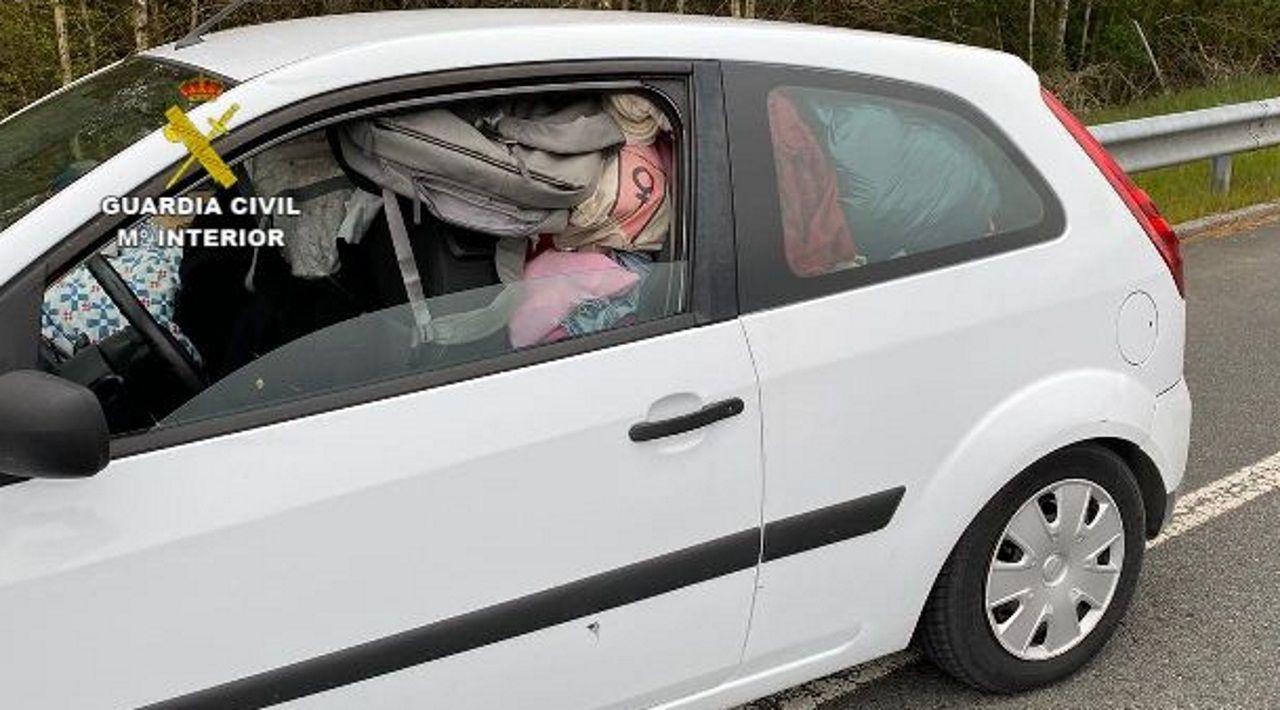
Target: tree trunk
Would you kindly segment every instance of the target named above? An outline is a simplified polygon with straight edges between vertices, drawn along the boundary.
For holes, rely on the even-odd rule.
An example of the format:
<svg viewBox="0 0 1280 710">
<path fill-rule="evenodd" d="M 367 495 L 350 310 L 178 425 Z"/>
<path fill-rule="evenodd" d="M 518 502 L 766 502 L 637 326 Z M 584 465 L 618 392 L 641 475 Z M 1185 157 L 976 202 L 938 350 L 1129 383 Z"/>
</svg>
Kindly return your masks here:
<svg viewBox="0 0 1280 710">
<path fill-rule="evenodd" d="M 1028 26 L 1027 47 L 1027 62 L 1033 69 L 1035 65 L 1034 56 L 1035 16 L 1036 0 L 1029 0 Z"/>
<path fill-rule="evenodd" d="M 134 28 L 135 46 L 138 51 L 144 51 L 150 47 L 150 43 L 148 37 L 148 4 L 147 0 L 134 0 L 133 5 L 132 19 Z"/>
<path fill-rule="evenodd" d="M 193 31 L 198 27 L 200 14 L 199 0 L 191 0 L 190 5 L 189 31 Z"/>
<path fill-rule="evenodd" d="M 686 10 L 686 0 L 677 0 L 676 5 L 676 14 L 685 14 Z"/>
<path fill-rule="evenodd" d="M 62 85 L 70 84 L 74 76 L 71 62 L 70 47 L 66 19 L 66 10 L 64 0 L 53 0 L 53 14 Z"/>
<path fill-rule="evenodd" d="M 1086 53 L 1088 46 L 1088 37 L 1092 15 L 1093 1 L 1088 1 L 1085 5 L 1083 24 L 1080 37 L 1078 59 L 1078 66 L 1083 67 L 1088 64 Z"/>
<path fill-rule="evenodd" d="M 98 61 L 97 38 L 92 23 L 86 0 L 79 0 L 78 8 L 80 19 L 86 39 L 87 48 L 89 56 L 90 69 L 98 69 Z"/>
<path fill-rule="evenodd" d="M 1167 86 L 1160 67 L 1145 33 L 1141 25 L 1135 17 L 1132 21 L 1144 50 L 1152 66 L 1162 90 L 1167 92 Z"/>
<path fill-rule="evenodd" d="M 1065 70 L 1066 62 L 1065 52 L 1067 35 L 1067 28 L 1070 10 L 1070 0 L 1057 0 L 1055 8 L 1053 27 L 1053 35 L 1051 39 L 1049 66 L 1049 70 Z"/>
</svg>

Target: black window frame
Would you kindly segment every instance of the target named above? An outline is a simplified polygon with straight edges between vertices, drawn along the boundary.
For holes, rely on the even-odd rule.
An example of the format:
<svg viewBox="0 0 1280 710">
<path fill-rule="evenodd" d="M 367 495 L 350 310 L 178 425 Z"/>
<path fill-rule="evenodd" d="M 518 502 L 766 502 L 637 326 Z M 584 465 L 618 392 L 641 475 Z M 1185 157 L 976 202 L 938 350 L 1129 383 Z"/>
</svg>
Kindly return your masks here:
<svg viewBox="0 0 1280 710">
<path fill-rule="evenodd" d="M 935 87 L 864 74 L 811 67 L 745 62 L 725 62 L 722 67 L 729 129 L 729 151 L 734 177 L 734 198 L 738 246 L 739 300 L 743 313 L 779 307 L 961 264 L 1055 240 L 1065 232 L 1065 216 L 1060 200 L 1027 156 L 996 125 L 983 111 L 959 96 Z M 1043 203 L 1042 221 L 1026 228 L 816 276 L 798 276 L 788 268 L 783 240 L 780 202 L 767 105 L 768 92 L 778 87 L 797 87 L 858 93 L 913 102 L 956 115 L 990 140 L 1010 161 Z"/>
<path fill-rule="evenodd" d="M 214 142 L 221 156 L 232 164 L 267 146 L 327 124 L 365 113 L 485 96 L 506 91 L 569 90 L 617 84 L 641 86 L 666 96 L 680 115 L 680 149 L 677 172 L 680 177 L 679 215 L 688 263 L 687 308 L 682 314 L 440 369 L 404 375 L 198 421 L 116 437 L 111 440 L 111 458 L 116 459 L 346 408 L 668 334 L 736 317 L 738 312 L 732 203 L 729 189 L 726 127 L 719 66 L 716 62 L 661 59 L 617 59 L 567 62 L 526 63 L 445 71 L 381 80 L 318 95 L 278 109 L 235 130 Z M 44 288 L 90 255 L 133 218 L 98 214 L 0 288 L 0 314 L 38 315 L 28 322 L 25 317 L 5 318 L 0 323 L 7 331 L 19 326 L 31 335 L 17 350 L 25 355 L 0 364 L 0 370 L 34 367 L 39 333 L 38 307 Z M 147 197 L 180 194 L 207 180 L 207 176 L 191 175 L 166 191 L 170 167 L 148 179 L 128 194 Z"/>
</svg>

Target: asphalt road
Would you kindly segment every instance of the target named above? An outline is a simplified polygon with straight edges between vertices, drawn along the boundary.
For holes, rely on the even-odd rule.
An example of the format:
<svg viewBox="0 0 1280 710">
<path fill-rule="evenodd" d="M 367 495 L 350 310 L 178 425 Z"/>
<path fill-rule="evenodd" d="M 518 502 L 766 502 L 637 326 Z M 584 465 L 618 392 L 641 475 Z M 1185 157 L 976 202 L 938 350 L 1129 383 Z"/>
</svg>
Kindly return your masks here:
<svg viewBox="0 0 1280 710">
<path fill-rule="evenodd" d="M 1071 679 L 1052 687 L 1016 697 L 985 696 L 955 682 L 924 660 L 913 660 L 871 682 L 858 682 L 856 669 L 752 704 L 762 710 L 869 710 L 875 708 L 1127 708 L 1150 707 L 1203 708 L 1280 708 L 1280 494 L 1272 491 L 1148 550 L 1136 600 L 1116 635 L 1097 659 Z M 1195 405 L 1185 492 L 1200 488 L 1280 452 L 1280 226 L 1269 226 L 1226 237 L 1184 245 L 1188 290 L 1189 338 L 1185 370 Z"/>
</svg>

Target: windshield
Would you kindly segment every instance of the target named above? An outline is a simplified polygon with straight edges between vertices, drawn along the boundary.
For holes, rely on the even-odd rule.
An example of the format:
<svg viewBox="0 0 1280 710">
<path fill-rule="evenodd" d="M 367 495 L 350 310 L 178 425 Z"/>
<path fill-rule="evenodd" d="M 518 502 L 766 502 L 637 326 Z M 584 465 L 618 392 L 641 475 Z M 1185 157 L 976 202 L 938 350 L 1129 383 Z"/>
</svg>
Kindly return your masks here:
<svg viewBox="0 0 1280 710">
<path fill-rule="evenodd" d="M 0 123 L 0 230 L 4 229 L 99 165 L 165 124 L 164 111 L 171 106 L 190 108 L 178 88 L 184 81 L 200 77 L 198 71 L 141 57 L 124 61 L 60 93 L 50 97 Z"/>
</svg>

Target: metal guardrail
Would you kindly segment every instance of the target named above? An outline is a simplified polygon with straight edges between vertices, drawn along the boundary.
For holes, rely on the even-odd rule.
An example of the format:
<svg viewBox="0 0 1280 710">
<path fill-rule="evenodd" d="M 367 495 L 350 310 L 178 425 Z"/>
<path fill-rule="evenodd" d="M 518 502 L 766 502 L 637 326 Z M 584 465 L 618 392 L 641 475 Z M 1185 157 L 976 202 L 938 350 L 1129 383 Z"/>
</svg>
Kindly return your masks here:
<svg viewBox="0 0 1280 710">
<path fill-rule="evenodd" d="M 1280 97 L 1193 111 L 1091 126 L 1090 130 L 1127 172 L 1135 172 L 1208 159 L 1212 161 L 1211 177 L 1213 190 L 1221 194 L 1229 191 L 1231 175 L 1231 156 L 1236 153 L 1280 145 Z"/>
</svg>

